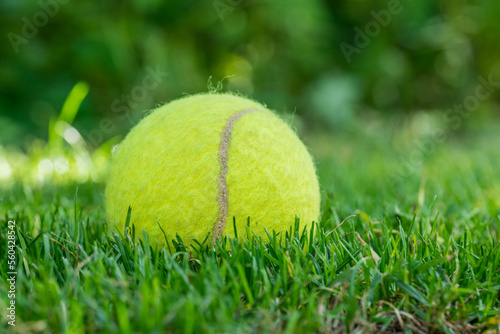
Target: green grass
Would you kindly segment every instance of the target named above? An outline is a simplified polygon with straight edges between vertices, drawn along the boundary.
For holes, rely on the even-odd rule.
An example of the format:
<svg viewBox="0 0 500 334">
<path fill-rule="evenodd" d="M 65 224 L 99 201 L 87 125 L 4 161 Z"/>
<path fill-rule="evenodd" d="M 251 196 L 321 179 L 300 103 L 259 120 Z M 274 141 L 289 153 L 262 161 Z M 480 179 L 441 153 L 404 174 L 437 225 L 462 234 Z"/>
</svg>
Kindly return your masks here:
<svg viewBox="0 0 500 334">
<path fill-rule="evenodd" d="M 0 331 L 7 328 L 12 332 L 94 333 L 204 333 L 307 333 L 380 332 L 384 330 L 405 333 L 464 333 L 498 329 L 500 318 L 500 140 L 495 128 L 469 131 L 434 146 L 422 155 L 423 163 L 404 175 L 398 171 L 402 161 L 417 148 L 425 134 L 412 132 L 407 128 L 388 130 L 361 127 L 332 135 L 322 131 L 306 140 L 317 158 L 323 198 L 321 222 L 314 226 L 315 233 L 303 233 L 303 222 L 295 224 L 286 235 L 275 235 L 270 231 L 271 243 L 264 243 L 246 230 L 237 233 L 249 237 L 246 243 L 227 238 L 213 249 L 192 241 L 178 239 L 161 249 L 150 247 L 146 235 L 137 229 L 127 237 L 106 224 L 103 206 L 103 185 L 101 181 L 84 183 L 49 181 L 42 184 L 22 180 L 4 188 L 0 210 L 0 254 L 7 254 L 7 220 L 15 220 L 17 225 L 17 327 L 7 327 L 6 317 L 1 318 Z M 0 310 L 7 308 L 7 284 L 0 285 Z M 7 278 L 6 260 L 3 256 L 0 274 L 3 283 Z"/>
</svg>

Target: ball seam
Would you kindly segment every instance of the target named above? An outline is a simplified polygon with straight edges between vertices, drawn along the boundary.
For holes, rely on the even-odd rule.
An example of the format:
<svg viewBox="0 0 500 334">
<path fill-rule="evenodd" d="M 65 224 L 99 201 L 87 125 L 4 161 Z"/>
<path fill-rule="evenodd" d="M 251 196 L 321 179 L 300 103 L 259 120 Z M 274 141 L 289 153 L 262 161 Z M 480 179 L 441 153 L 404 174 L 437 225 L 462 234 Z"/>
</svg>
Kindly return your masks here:
<svg viewBox="0 0 500 334">
<path fill-rule="evenodd" d="M 229 198 L 229 190 L 227 185 L 226 178 L 228 171 L 228 157 L 231 140 L 232 132 L 235 124 L 242 116 L 260 110 L 256 109 L 245 109 L 234 114 L 226 120 L 226 123 L 221 133 L 218 157 L 220 167 L 220 171 L 218 177 L 218 195 L 217 200 L 219 211 L 218 218 L 213 228 L 212 239 L 213 243 L 217 240 L 221 241 L 222 234 L 225 228 L 228 214 Z"/>
</svg>

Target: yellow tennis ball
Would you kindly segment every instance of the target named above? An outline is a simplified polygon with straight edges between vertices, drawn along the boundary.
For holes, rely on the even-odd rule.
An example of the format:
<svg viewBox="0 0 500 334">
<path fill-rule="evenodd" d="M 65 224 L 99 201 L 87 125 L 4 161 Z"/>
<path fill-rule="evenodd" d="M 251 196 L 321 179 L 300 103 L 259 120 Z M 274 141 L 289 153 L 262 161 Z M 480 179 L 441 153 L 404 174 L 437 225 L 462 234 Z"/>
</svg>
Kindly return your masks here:
<svg viewBox="0 0 500 334">
<path fill-rule="evenodd" d="M 108 221 L 116 224 L 123 230 L 129 206 L 131 207 L 131 224 L 135 224 L 136 230 L 145 230 L 153 244 L 164 243 L 165 238 L 159 224 L 169 241 L 179 235 L 189 244 L 193 238 L 201 242 L 210 234 L 212 241 L 223 236 L 235 237 L 233 216 L 239 238 L 246 236 L 246 227 L 249 216 L 251 230 L 257 235 L 266 238 L 265 227 L 269 231 L 286 232 L 298 216 L 302 226 L 311 226 L 312 221 L 318 221 L 320 208 L 320 195 L 316 171 L 309 152 L 291 128 L 277 116 L 259 103 L 235 95 L 207 93 L 185 97 L 169 103 L 155 110 L 134 127 L 117 149 L 110 160 L 105 196 Z"/>
</svg>

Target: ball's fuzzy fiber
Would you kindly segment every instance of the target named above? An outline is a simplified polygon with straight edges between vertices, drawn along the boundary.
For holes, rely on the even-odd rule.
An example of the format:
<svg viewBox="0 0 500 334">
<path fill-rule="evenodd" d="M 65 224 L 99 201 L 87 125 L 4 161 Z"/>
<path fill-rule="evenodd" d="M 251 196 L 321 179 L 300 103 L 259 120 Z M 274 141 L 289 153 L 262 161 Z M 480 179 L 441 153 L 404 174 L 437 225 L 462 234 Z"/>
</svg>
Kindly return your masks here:
<svg viewBox="0 0 500 334">
<path fill-rule="evenodd" d="M 314 165 L 309 152 L 291 128 L 277 116 L 260 104 L 245 98 L 229 94 L 208 93 L 185 97 L 166 104 L 152 112 L 133 128 L 116 150 L 110 161 L 105 192 L 107 217 L 109 221 L 116 224 L 123 230 L 129 206 L 131 207 L 131 224 L 135 224 L 136 230 L 146 230 L 152 243 L 165 243 L 165 238 L 158 224 L 162 227 L 169 242 L 178 234 L 188 243 L 194 238 L 201 242 L 210 232 L 212 239 L 224 236 L 235 236 L 233 221 L 234 216 L 239 239 L 245 236 L 248 217 L 250 217 L 250 228 L 257 235 L 266 236 L 264 228 L 284 233 L 294 222 L 296 216 L 300 218 L 302 228 L 319 219 L 320 193 Z"/>
</svg>

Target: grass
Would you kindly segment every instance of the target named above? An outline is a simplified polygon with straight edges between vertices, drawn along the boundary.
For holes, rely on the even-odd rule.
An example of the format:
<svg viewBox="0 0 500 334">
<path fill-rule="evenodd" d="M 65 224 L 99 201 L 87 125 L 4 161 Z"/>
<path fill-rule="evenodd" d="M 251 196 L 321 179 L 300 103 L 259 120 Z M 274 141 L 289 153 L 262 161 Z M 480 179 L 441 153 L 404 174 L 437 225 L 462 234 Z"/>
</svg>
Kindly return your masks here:
<svg viewBox="0 0 500 334">
<path fill-rule="evenodd" d="M 498 152 L 500 138 L 495 127 L 468 130 L 445 141 L 421 148 L 428 138 L 425 132 L 413 131 L 415 123 L 387 131 L 387 125 L 354 128 L 334 135 L 321 131 L 307 140 L 317 159 L 323 197 L 321 221 L 313 226 L 314 233 L 304 231 L 304 222 L 296 222 L 284 236 L 270 232 L 271 243 L 264 243 L 248 230 L 237 232 L 249 240 L 242 243 L 230 238 L 212 248 L 193 241 L 177 239 L 160 249 L 150 247 L 147 236 L 137 229 L 126 235 L 106 224 L 103 206 L 103 185 L 101 180 L 81 182 L 46 181 L 42 183 L 21 180 L 4 187 L 0 211 L 0 254 L 7 254 L 7 220 L 15 220 L 17 242 L 16 327 L 9 327 L 4 316 L 0 323 L 0 331 L 6 328 L 13 333 L 178 333 L 307 333 L 376 333 L 385 331 L 407 333 L 474 333 L 482 331 L 498 332 L 500 320 L 500 158 Z M 0 310 L 7 308 L 7 285 L 0 283 Z M 419 152 L 419 163 L 408 165 L 407 161 L 414 152 Z M 0 267 L 2 283 L 8 278 L 6 263 Z"/>
</svg>

